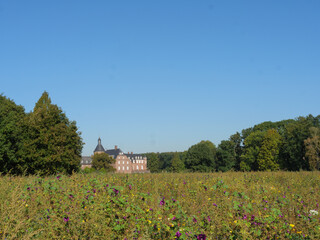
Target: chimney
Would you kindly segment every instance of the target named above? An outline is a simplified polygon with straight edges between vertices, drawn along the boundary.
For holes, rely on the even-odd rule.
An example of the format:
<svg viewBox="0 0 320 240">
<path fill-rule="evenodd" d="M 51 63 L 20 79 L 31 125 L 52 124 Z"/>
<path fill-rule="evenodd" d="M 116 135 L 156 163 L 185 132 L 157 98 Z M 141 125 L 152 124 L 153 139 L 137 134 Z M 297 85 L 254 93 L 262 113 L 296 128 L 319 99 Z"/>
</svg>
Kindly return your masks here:
<svg viewBox="0 0 320 240">
<path fill-rule="evenodd" d="M 117 149 L 117 145 L 115 145 L 115 149 Z"/>
<path fill-rule="evenodd" d="M 130 154 L 130 152 L 127 153 Z"/>
<path fill-rule="evenodd" d="M 130 153 L 133 154 L 133 152 Z"/>
</svg>

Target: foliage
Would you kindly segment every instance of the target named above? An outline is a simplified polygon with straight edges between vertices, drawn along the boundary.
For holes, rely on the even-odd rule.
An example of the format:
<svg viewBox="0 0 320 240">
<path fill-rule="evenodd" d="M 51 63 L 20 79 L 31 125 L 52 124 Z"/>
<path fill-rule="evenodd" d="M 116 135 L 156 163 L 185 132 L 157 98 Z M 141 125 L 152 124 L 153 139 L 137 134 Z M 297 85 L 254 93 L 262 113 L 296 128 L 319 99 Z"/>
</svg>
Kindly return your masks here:
<svg viewBox="0 0 320 240">
<path fill-rule="evenodd" d="M 201 142 L 190 147 L 188 150 L 186 158 L 186 167 L 192 171 L 207 172 L 213 171 L 215 170 L 216 162 L 216 148 L 214 144 L 212 142 L 208 141 L 201 141 Z"/>
<path fill-rule="evenodd" d="M 108 155 L 107 153 L 97 153 L 92 156 L 92 168 L 99 170 L 103 169 L 108 172 L 114 172 L 116 169 L 111 165 L 114 164 L 116 160 Z"/>
<path fill-rule="evenodd" d="M 150 174 L 103 174 L 97 172 L 88 174 L 59 175 L 46 177 L 33 176 L 25 177 L 0 176 L 0 239 L 112 239 L 116 240 L 131 239 L 246 239 L 320 239 L 319 205 L 320 193 L 320 181 L 319 172 L 293 172 L 217 173 L 190 173 L 186 174 L 176 173 Z"/>
<path fill-rule="evenodd" d="M 320 129 L 315 127 L 311 127 L 310 130 L 311 135 L 308 139 L 304 140 L 305 147 L 306 149 L 306 156 L 308 160 L 310 167 L 313 170 L 320 170 L 320 139 L 319 135 L 320 133 Z"/>
<path fill-rule="evenodd" d="M 241 162 L 240 167 L 242 171 L 254 170 L 254 171 L 258 170 L 258 158 L 259 152 L 263 142 L 266 132 L 262 131 L 256 131 L 251 133 L 249 136 L 245 138 L 244 143 L 243 153 L 241 156 Z"/>
<path fill-rule="evenodd" d="M 148 160 L 147 161 L 147 167 L 148 169 L 151 173 L 160 172 L 160 166 L 159 155 L 156 153 L 148 153 L 143 155 L 146 156 Z"/>
<path fill-rule="evenodd" d="M 183 161 L 180 157 L 178 151 L 176 154 L 175 152 L 173 159 L 172 157 L 171 172 L 182 172 L 184 169 L 184 165 Z"/>
<path fill-rule="evenodd" d="M 228 140 L 226 141 L 224 140 L 223 142 L 222 140 L 217 149 L 217 170 L 220 171 L 225 172 L 230 170 L 236 166 L 236 160 L 237 162 L 235 148 L 236 150 L 236 144 L 232 141 Z"/>
<path fill-rule="evenodd" d="M 52 174 L 58 172 L 65 172 L 70 174 L 74 171 L 79 171 L 81 154 L 83 144 L 75 122 L 70 122 L 66 116 L 57 105 L 52 104 L 47 92 L 44 92 L 31 113 L 25 114 L 23 107 L 17 105 L 12 101 L 0 95 L 0 171 L 6 173 L 10 172 L 14 174 L 32 174 L 36 173 L 47 174 Z"/>
<path fill-rule="evenodd" d="M 4 96 L 0 95 L 0 172 L 6 173 L 10 172 L 13 174 L 20 174 L 24 172 L 26 168 L 25 165 L 24 153 L 21 151 L 23 143 L 24 135 L 23 120 L 25 117 L 24 107 L 16 105 L 13 101 L 9 99 Z"/>
<path fill-rule="evenodd" d="M 269 170 L 273 171 L 275 170 L 279 170 L 278 158 L 281 141 L 281 137 L 279 133 L 274 129 L 271 129 L 266 132 L 257 159 L 259 170 L 264 171 Z"/>
</svg>

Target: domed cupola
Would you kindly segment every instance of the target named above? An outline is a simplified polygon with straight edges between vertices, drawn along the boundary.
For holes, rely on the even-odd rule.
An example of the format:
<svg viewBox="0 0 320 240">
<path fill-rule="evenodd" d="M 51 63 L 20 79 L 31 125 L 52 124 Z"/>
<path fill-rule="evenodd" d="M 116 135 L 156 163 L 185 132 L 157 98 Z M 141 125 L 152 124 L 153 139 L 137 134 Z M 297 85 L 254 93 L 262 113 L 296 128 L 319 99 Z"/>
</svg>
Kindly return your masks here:
<svg viewBox="0 0 320 240">
<path fill-rule="evenodd" d="M 94 151 L 94 153 L 101 153 L 105 152 L 105 150 L 102 145 L 101 142 L 100 136 L 98 140 L 98 145 L 96 147 Z"/>
</svg>

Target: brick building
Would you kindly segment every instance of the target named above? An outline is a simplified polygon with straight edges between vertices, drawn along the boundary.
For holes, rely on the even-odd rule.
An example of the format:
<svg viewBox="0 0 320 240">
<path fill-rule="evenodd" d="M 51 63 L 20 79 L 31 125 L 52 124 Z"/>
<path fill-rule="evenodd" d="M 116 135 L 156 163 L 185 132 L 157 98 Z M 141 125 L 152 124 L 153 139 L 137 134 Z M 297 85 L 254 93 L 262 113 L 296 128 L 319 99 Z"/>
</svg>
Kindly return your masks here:
<svg viewBox="0 0 320 240">
<path fill-rule="evenodd" d="M 133 152 L 129 153 L 124 153 L 121 149 L 116 146 L 115 145 L 114 149 L 105 150 L 101 143 L 101 139 L 99 138 L 98 140 L 98 144 L 94 150 L 94 154 L 105 153 L 106 153 L 117 161 L 113 165 L 113 166 L 116 170 L 117 173 L 138 173 L 149 172 L 147 169 L 147 158 L 139 154 L 133 154 Z M 87 167 L 91 167 L 92 162 L 92 158 L 90 157 L 85 157 L 87 156 L 81 158 L 81 168 L 83 169 Z"/>
</svg>

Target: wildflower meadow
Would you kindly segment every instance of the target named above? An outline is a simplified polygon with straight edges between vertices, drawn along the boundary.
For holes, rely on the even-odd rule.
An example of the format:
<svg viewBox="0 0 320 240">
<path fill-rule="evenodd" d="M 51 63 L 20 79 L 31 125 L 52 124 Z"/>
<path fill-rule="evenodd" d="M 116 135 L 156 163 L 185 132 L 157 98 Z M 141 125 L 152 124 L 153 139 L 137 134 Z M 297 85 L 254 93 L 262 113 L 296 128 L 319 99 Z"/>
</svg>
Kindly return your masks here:
<svg viewBox="0 0 320 240">
<path fill-rule="evenodd" d="M 31 176 L 20 177 L 6 176 L 0 177 L 0 239 L 142 239 L 304 239 L 320 239 L 320 176 L 319 172 L 258 172 L 250 173 L 231 172 L 227 173 L 174 173 L 152 174 L 133 174 L 129 175 L 119 174 L 93 173 L 85 174 L 79 173 L 68 176 L 60 175 L 47 177 Z"/>
</svg>

